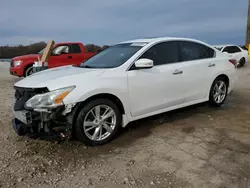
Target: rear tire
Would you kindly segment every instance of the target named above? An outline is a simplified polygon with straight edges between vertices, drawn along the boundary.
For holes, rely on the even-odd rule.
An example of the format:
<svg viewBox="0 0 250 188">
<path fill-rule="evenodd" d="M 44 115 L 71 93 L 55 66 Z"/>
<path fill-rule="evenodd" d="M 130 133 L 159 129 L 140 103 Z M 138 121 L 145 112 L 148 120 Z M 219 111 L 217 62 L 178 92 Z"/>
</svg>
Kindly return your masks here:
<svg viewBox="0 0 250 188">
<path fill-rule="evenodd" d="M 106 144 L 114 138 L 118 132 L 121 126 L 122 115 L 119 109 L 115 103 L 110 100 L 106 99 L 95 99 L 85 104 L 78 114 L 74 128 L 74 134 L 78 140 L 89 146 L 93 146 Z"/>
<path fill-rule="evenodd" d="M 228 91 L 228 85 L 229 85 L 225 77 L 219 77 L 215 79 L 211 87 L 209 95 L 209 103 L 210 105 L 215 107 L 219 107 L 223 104 L 226 99 Z"/>
<path fill-rule="evenodd" d="M 237 67 L 244 67 L 244 66 L 246 62 L 245 58 L 242 58 L 242 60 L 241 58 Z"/>
</svg>

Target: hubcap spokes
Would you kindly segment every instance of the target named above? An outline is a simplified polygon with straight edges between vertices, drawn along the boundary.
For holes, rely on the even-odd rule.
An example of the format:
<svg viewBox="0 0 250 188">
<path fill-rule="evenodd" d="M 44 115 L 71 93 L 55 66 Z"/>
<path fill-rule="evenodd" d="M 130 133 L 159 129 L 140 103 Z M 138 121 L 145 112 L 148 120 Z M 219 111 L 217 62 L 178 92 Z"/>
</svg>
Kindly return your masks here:
<svg viewBox="0 0 250 188">
<path fill-rule="evenodd" d="M 106 105 L 99 105 L 97 106 L 96 106 L 89 111 L 85 117 L 83 125 L 83 129 L 88 138 L 95 141 L 100 141 L 106 139 L 113 131 L 115 127 L 116 121 L 116 116 L 114 110 L 110 107 Z"/>
<path fill-rule="evenodd" d="M 221 81 L 218 81 L 215 85 L 213 92 L 213 95 L 215 102 L 219 104 L 219 103 L 223 102 L 224 98 L 225 100 L 227 90 L 227 86 L 226 86 L 225 82 Z"/>
</svg>

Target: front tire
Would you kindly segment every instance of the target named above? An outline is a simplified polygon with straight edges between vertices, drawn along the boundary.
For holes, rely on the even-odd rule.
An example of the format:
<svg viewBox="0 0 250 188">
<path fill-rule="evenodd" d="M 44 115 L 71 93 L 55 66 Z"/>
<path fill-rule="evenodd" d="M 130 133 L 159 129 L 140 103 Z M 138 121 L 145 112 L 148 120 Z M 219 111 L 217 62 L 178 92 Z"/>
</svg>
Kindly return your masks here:
<svg viewBox="0 0 250 188">
<path fill-rule="evenodd" d="M 209 101 L 210 105 L 217 107 L 220 107 L 224 102 L 227 96 L 228 90 L 228 84 L 227 80 L 223 77 L 219 77 L 215 79 L 211 87 L 209 97 Z"/>
<path fill-rule="evenodd" d="M 110 100 L 106 99 L 96 99 L 91 101 L 84 105 L 84 106 L 80 111 L 78 115 L 74 129 L 77 140 L 82 142 L 87 145 L 93 146 L 98 145 L 102 145 L 107 143 L 115 137 L 121 126 L 122 115 L 119 109 L 115 103 Z"/>
<path fill-rule="evenodd" d="M 29 75 L 33 74 L 33 66 L 29 66 L 28 69 L 27 67 L 24 73 L 24 77 L 31 76 Z"/>
</svg>

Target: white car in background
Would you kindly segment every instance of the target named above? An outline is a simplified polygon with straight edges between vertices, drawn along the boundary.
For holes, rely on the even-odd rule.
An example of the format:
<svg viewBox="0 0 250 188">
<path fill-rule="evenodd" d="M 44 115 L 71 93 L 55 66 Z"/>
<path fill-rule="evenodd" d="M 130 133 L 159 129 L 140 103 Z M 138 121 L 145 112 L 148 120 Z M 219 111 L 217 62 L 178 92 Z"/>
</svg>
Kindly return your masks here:
<svg viewBox="0 0 250 188">
<path fill-rule="evenodd" d="M 127 41 L 112 46 L 96 55 L 78 66 L 66 66 L 38 72 L 15 83 L 15 101 L 13 109 L 14 117 L 12 124 L 18 135 L 23 135 L 44 139 L 63 139 L 70 138 L 72 134 L 79 140 L 88 145 L 100 145 L 109 142 L 117 133 L 120 127 L 124 127 L 130 122 L 143 118 L 176 109 L 208 101 L 212 106 L 221 106 L 234 87 L 236 79 L 236 61 L 229 59 L 227 55 L 222 53 L 208 44 L 197 40 L 182 38 L 152 38 Z"/>
<path fill-rule="evenodd" d="M 218 49 L 219 50 L 224 53 L 228 53 L 229 57 L 234 59 L 237 60 L 237 67 L 243 67 L 248 60 L 248 51 L 244 49 L 237 45 L 215 45 L 214 47 Z"/>
</svg>

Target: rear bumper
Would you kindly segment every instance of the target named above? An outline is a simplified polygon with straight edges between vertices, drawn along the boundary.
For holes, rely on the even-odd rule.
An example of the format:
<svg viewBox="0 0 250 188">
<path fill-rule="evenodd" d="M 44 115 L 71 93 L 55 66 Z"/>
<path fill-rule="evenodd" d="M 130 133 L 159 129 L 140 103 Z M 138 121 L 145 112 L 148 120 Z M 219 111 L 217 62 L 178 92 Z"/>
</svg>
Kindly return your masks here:
<svg viewBox="0 0 250 188">
<path fill-rule="evenodd" d="M 20 67 L 10 67 L 10 71 L 9 69 L 11 75 L 22 77 L 23 75 L 23 69 Z"/>
</svg>

